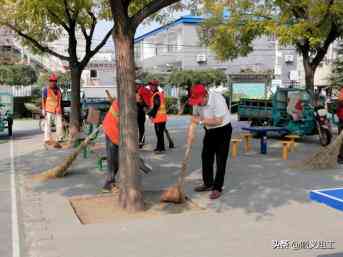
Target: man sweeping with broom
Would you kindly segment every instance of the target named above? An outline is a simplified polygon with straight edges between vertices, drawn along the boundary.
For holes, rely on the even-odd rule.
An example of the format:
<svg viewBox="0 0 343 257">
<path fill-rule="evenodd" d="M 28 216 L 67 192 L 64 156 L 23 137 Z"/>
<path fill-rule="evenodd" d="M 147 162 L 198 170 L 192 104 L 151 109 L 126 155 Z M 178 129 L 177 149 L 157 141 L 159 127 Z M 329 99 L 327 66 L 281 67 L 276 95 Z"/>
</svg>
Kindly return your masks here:
<svg viewBox="0 0 343 257">
<path fill-rule="evenodd" d="M 53 73 L 49 77 L 49 85 L 43 89 L 42 96 L 42 114 L 45 118 L 44 139 L 44 143 L 47 145 L 52 145 L 56 148 L 61 148 L 60 142 L 62 141 L 63 135 L 62 112 L 63 112 L 62 103 L 62 95 L 61 91 L 57 85 L 57 79 L 58 81 L 57 75 Z M 55 141 L 52 140 L 51 135 L 52 119 L 56 123 L 57 140 Z"/>
<path fill-rule="evenodd" d="M 209 197 L 214 200 L 221 196 L 222 189 L 224 182 L 225 173 L 229 150 L 232 131 L 232 127 L 230 121 L 230 114 L 225 99 L 221 94 L 214 92 L 208 92 L 203 84 L 195 84 L 191 90 L 191 95 L 189 99 L 189 104 L 193 106 L 193 114 L 192 121 L 196 123 L 204 125 L 205 135 L 203 140 L 202 159 L 202 168 L 203 184 L 193 189 L 197 192 L 212 191 Z M 215 158 L 217 169 L 215 177 L 213 168 Z"/>
</svg>

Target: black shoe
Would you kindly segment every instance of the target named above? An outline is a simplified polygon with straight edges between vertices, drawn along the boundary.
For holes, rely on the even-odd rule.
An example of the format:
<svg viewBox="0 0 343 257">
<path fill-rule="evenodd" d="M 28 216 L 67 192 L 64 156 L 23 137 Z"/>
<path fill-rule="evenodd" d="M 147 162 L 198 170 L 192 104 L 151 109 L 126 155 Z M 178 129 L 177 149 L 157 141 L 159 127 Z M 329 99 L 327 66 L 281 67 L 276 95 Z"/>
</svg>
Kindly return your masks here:
<svg viewBox="0 0 343 257">
<path fill-rule="evenodd" d="M 339 159 L 338 158 L 337 163 L 342 165 L 343 163 L 343 159 Z"/>
<path fill-rule="evenodd" d="M 200 185 L 202 186 L 198 186 L 194 188 L 195 193 L 196 192 L 199 192 L 212 191 L 213 187 L 212 186 Z"/>
<path fill-rule="evenodd" d="M 113 181 L 106 181 L 104 187 L 103 185 L 102 191 L 103 193 L 107 193 L 111 192 L 113 187 L 115 187 L 115 182 Z"/>
<path fill-rule="evenodd" d="M 153 152 L 156 154 L 164 154 L 165 152 L 165 150 L 157 150 Z"/>
<path fill-rule="evenodd" d="M 170 144 L 169 142 L 169 148 L 171 149 L 175 147 L 174 145 L 175 144 L 171 142 Z"/>
</svg>

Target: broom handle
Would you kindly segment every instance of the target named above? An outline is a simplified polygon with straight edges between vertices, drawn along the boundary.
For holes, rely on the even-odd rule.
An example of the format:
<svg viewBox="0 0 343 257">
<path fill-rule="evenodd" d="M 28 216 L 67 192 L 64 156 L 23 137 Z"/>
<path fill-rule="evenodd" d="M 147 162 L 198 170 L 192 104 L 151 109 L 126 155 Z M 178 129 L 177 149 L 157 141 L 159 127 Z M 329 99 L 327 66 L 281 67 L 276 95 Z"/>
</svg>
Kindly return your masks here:
<svg viewBox="0 0 343 257">
<path fill-rule="evenodd" d="M 105 91 L 108 99 L 111 103 L 115 100 L 114 99 L 108 90 L 106 89 Z"/>
<path fill-rule="evenodd" d="M 187 135 L 187 144 L 185 153 L 184 158 L 182 162 L 180 176 L 179 175 L 178 185 L 179 187 L 183 187 L 186 175 L 187 175 L 187 165 L 189 160 L 191 156 L 190 153 L 191 153 L 191 149 L 194 139 L 194 130 L 196 126 L 196 123 L 192 122 L 188 128 Z"/>
<path fill-rule="evenodd" d="M 174 144 L 174 143 L 170 135 L 168 130 L 167 129 L 166 127 L 164 131 L 167 137 L 169 144 L 171 143 Z"/>
</svg>

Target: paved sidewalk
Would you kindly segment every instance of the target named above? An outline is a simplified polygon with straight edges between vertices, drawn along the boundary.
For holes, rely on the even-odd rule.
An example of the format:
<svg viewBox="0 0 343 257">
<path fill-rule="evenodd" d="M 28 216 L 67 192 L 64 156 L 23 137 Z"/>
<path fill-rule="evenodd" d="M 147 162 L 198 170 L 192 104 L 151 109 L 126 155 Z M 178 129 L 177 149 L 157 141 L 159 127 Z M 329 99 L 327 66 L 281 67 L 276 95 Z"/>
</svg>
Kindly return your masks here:
<svg viewBox="0 0 343 257">
<path fill-rule="evenodd" d="M 287 168 L 290 162 L 302 159 L 320 146 L 313 139 L 308 138 L 297 146 L 296 152 L 290 154 L 290 161 L 286 162 L 281 160 L 281 143 L 276 140 L 271 140 L 268 156 L 258 155 L 258 141 L 254 140 L 254 152 L 244 155 L 241 148 L 238 159 L 231 162 L 225 185 L 224 195 L 220 200 L 210 201 L 207 194 L 196 194 L 191 190 L 201 179 L 201 164 L 200 159 L 202 132 L 200 128 L 193 150 L 187 181 L 187 194 L 199 205 L 207 209 L 203 212 L 166 215 L 156 218 L 137 219 L 119 223 L 84 225 L 80 224 L 68 202 L 68 197 L 77 196 L 94 195 L 98 193 L 104 179 L 104 173 L 96 170 L 94 159 L 79 158 L 72 168 L 72 175 L 62 179 L 45 182 L 35 182 L 28 184 L 28 176 L 49 168 L 60 162 L 69 152 L 64 150 L 44 150 L 40 143 L 43 136 L 39 134 L 28 137 L 18 138 L 15 143 L 16 163 L 16 170 L 20 174 L 22 207 L 26 250 L 27 256 L 36 257 L 107 257 L 119 256 L 132 257 L 140 256 L 153 257 L 207 257 L 211 256 L 224 257 L 245 257 L 249 256 L 260 257 L 278 256 L 343 257 L 343 224 L 342 213 L 308 200 L 308 193 L 311 189 L 342 186 L 343 176 L 342 169 L 323 171 L 298 171 Z M 151 152 L 155 141 L 151 125 L 147 133 L 148 144 L 141 153 L 153 167 L 153 173 L 142 177 L 144 188 L 148 190 L 161 190 L 175 183 L 184 152 L 185 132 L 188 117 L 174 118 L 167 125 L 175 141 L 177 148 L 168 151 L 166 155 L 155 156 Z M 272 240 L 333 240 L 335 249 L 291 250 L 272 250 Z"/>
</svg>

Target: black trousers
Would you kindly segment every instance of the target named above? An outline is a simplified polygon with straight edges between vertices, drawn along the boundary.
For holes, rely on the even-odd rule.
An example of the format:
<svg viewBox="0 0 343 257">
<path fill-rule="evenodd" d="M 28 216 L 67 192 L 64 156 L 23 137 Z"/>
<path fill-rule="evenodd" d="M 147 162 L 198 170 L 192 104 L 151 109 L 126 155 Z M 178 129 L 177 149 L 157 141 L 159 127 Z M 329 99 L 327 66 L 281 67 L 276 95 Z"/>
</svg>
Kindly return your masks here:
<svg viewBox="0 0 343 257">
<path fill-rule="evenodd" d="M 106 136 L 106 148 L 107 158 L 108 174 L 106 180 L 106 181 L 115 183 L 115 177 L 118 171 L 119 165 L 119 149 L 118 145 L 112 143 L 111 139 Z"/>
<path fill-rule="evenodd" d="M 155 128 L 155 132 L 157 137 L 157 142 L 156 149 L 154 150 L 161 151 L 165 151 L 164 136 L 164 132 L 166 124 L 166 122 L 162 122 L 164 123 L 156 123 L 154 124 Z"/>
<path fill-rule="evenodd" d="M 343 119 L 339 119 L 338 130 L 339 135 L 343 129 Z M 340 149 L 339 155 L 338 156 L 338 160 L 343 160 L 343 144 L 342 142 Z"/>
<path fill-rule="evenodd" d="M 202 159 L 202 172 L 204 185 L 208 186 L 213 188 L 213 190 L 217 190 L 221 192 L 223 187 L 227 161 L 229 152 L 231 136 L 232 132 L 232 128 L 231 123 L 227 125 L 219 128 L 209 129 L 205 129 L 205 135 L 203 140 Z M 216 165 L 217 169 L 216 174 L 214 179 L 214 161 L 216 158 Z"/>
<path fill-rule="evenodd" d="M 145 130 L 145 125 L 146 117 L 144 112 L 138 112 L 137 120 L 138 124 L 139 134 L 139 144 L 144 144 L 145 142 L 145 136 L 144 138 Z"/>
</svg>

